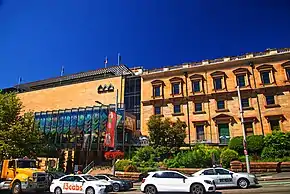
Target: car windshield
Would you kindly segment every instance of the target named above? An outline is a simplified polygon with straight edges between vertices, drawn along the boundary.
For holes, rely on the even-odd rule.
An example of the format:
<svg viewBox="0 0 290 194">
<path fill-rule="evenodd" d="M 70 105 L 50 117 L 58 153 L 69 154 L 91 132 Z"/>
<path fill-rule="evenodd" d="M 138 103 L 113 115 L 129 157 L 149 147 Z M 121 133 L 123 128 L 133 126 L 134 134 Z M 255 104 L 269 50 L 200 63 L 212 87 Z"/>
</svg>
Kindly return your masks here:
<svg viewBox="0 0 290 194">
<path fill-rule="evenodd" d="M 17 168 L 36 168 L 36 161 L 32 160 L 21 160 L 17 161 Z"/>
<path fill-rule="evenodd" d="M 98 179 L 90 175 L 86 175 L 82 176 L 86 181 L 97 181 Z"/>
</svg>

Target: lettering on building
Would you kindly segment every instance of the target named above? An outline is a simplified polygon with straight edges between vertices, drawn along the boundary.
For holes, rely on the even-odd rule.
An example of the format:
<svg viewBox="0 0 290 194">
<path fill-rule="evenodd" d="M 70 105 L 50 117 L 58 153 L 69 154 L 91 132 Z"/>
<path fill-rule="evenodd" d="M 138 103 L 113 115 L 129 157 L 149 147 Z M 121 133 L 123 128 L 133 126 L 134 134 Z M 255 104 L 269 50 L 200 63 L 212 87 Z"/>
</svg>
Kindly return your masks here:
<svg viewBox="0 0 290 194">
<path fill-rule="evenodd" d="M 102 93 L 113 92 L 114 90 L 114 86 L 112 84 L 106 85 L 107 84 L 103 85 L 99 85 L 99 87 L 97 89 L 98 93 Z"/>
</svg>

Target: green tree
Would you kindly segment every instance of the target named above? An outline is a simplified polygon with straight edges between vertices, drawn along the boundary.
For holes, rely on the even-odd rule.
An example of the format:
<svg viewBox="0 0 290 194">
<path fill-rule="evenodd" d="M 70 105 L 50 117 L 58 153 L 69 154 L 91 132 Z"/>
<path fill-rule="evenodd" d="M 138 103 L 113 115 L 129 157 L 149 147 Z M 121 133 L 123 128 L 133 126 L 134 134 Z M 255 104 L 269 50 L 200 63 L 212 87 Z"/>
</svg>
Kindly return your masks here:
<svg viewBox="0 0 290 194">
<path fill-rule="evenodd" d="M 33 113 L 29 113 L 21 114 L 22 104 L 20 100 L 15 93 L 3 94 L 0 93 L 0 154 L 0 158 L 21 157 L 27 156 L 28 157 L 36 157 L 37 154 L 42 151 L 45 144 L 44 137 L 42 133 L 34 126 L 34 118 Z"/>
<path fill-rule="evenodd" d="M 186 124 L 179 119 L 178 118 L 176 122 L 171 122 L 169 118 L 167 118 L 163 120 L 161 116 L 158 116 L 155 115 L 151 116 L 147 124 L 148 125 L 150 144 L 155 148 L 162 146 L 162 147 L 169 148 L 169 150 L 175 149 L 179 149 L 183 144 L 184 146 L 184 140 L 186 136 L 186 132 L 185 130 L 187 126 Z"/>
</svg>

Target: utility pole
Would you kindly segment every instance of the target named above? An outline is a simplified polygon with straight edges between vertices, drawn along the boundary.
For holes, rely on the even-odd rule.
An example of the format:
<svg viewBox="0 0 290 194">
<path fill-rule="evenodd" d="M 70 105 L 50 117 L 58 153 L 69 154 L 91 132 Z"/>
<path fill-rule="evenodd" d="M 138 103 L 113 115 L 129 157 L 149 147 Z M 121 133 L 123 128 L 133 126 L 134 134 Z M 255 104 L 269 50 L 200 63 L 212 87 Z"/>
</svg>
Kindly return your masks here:
<svg viewBox="0 0 290 194">
<path fill-rule="evenodd" d="M 250 166 L 248 153 L 247 148 L 246 134 L 245 130 L 244 121 L 243 111 L 241 97 L 240 88 L 241 87 L 237 86 L 238 97 L 240 110 L 241 122 L 243 134 L 243 142 L 244 152 L 246 160 L 247 173 L 250 173 Z"/>
<path fill-rule="evenodd" d="M 117 147 L 117 121 L 116 121 L 114 133 L 114 151 L 116 151 Z M 115 112 L 117 116 L 118 104 L 118 88 L 116 91 L 116 99 Z M 115 164 L 116 160 L 117 159 L 113 158 L 112 163 L 112 168 L 113 174 L 115 177 Z"/>
</svg>

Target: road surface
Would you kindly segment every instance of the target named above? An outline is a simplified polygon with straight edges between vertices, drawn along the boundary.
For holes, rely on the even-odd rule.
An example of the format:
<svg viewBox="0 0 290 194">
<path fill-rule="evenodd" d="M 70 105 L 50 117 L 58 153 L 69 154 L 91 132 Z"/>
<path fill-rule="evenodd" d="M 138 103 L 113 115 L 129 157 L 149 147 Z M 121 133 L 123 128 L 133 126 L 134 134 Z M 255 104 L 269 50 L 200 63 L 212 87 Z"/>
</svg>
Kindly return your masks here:
<svg viewBox="0 0 290 194">
<path fill-rule="evenodd" d="M 290 194 L 290 181 L 279 181 L 275 182 L 263 182 L 259 187 L 246 189 L 221 189 L 217 190 L 216 194 L 250 194 L 254 193 L 276 194 Z M 133 190 L 125 192 L 118 192 L 118 194 L 141 194 L 140 189 L 139 191 L 140 186 L 136 186 Z"/>
<path fill-rule="evenodd" d="M 266 182 L 262 182 L 259 187 L 246 189 L 220 189 L 214 194 L 255 194 L 253 193 L 262 194 L 260 193 L 269 194 L 290 194 L 290 180 L 286 181 Z M 113 194 L 139 194 L 143 193 L 140 190 L 140 186 L 136 185 L 138 186 L 134 186 L 134 187 L 132 190 L 124 192 L 112 193 Z M 48 193 L 41 193 L 44 194 L 50 194 Z"/>
</svg>

